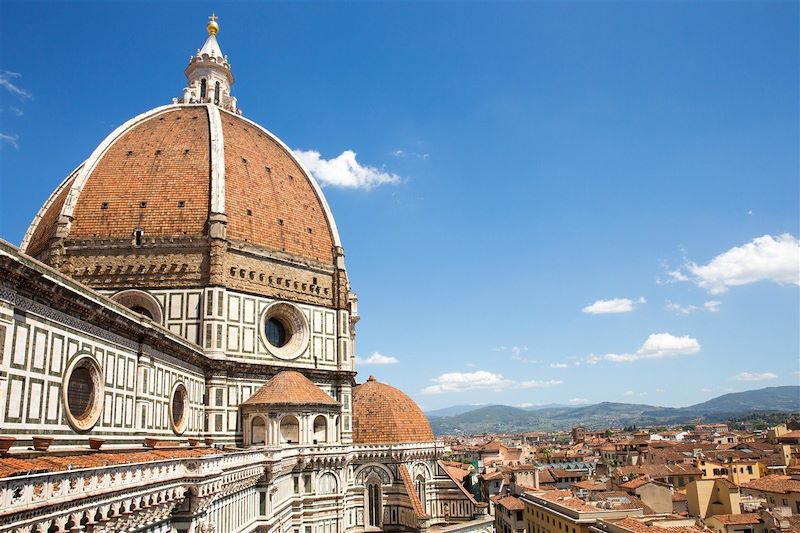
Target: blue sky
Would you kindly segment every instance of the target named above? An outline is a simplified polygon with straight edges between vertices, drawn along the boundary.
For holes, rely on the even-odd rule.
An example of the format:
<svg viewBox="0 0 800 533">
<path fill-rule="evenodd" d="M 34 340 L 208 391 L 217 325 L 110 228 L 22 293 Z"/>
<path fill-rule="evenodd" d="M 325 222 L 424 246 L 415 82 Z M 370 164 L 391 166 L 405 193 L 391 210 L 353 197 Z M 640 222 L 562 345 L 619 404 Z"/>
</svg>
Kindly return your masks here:
<svg viewBox="0 0 800 533">
<path fill-rule="evenodd" d="M 426 409 L 464 403 L 524 404 L 613 400 L 684 406 L 730 391 L 799 383 L 800 303 L 798 292 L 799 179 L 798 6 L 797 2 L 340 3 L 328 2 L 258 3 L 55 3 L 3 1 L 0 20 L 0 135 L 0 237 L 17 244 L 48 193 L 118 124 L 181 93 L 187 59 L 204 42 L 206 16 L 213 10 L 220 16 L 219 44 L 230 59 L 236 79 L 233 89 L 246 116 L 264 125 L 305 156 L 323 182 L 344 242 L 351 281 L 361 300 L 357 344 L 359 357 L 395 364 L 361 364 L 359 380 L 371 374 L 408 392 Z"/>
</svg>

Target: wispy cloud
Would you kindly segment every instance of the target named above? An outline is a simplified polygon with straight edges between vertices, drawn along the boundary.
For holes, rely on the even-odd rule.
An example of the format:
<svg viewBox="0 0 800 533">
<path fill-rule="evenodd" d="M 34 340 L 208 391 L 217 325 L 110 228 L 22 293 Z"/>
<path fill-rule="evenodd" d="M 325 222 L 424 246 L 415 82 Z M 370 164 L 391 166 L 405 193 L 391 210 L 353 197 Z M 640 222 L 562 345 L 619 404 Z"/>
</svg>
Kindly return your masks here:
<svg viewBox="0 0 800 533">
<path fill-rule="evenodd" d="M 684 265 L 668 274 L 673 281 L 690 281 L 712 294 L 720 294 L 732 287 L 768 280 L 779 284 L 800 285 L 800 241 L 795 237 L 787 233 L 776 236 L 766 235 L 756 238 L 742 246 L 734 247 L 720 254 L 703 266 L 687 260 Z"/>
<path fill-rule="evenodd" d="M 517 381 L 506 378 L 501 374 L 480 370 L 473 372 L 457 372 L 445 373 L 431 379 L 432 384 L 422 389 L 422 394 L 437 394 L 475 390 L 490 390 L 501 391 L 512 387 L 525 389 L 538 388 L 548 388 L 563 384 L 562 380 L 539 380 Z"/>
<path fill-rule="evenodd" d="M 580 397 L 576 398 L 573 398 L 567 401 L 568 406 L 569 405 L 581 405 L 590 403 L 590 400 L 583 398 L 578 398 Z"/>
<path fill-rule="evenodd" d="M 550 363 L 549 367 L 551 368 L 558 369 L 562 369 L 567 368 L 570 366 L 568 364 L 564 363 Z"/>
<path fill-rule="evenodd" d="M 645 359 L 662 359 L 694 354 L 700 351 L 701 347 L 697 339 L 687 336 L 675 336 L 669 333 L 656 333 L 650 335 L 639 349 L 634 352 L 618 354 L 612 353 L 601 355 L 591 354 L 584 359 L 587 364 L 595 364 L 603 360 L 613 362 L 632 362 Z"/>
<path fill-rule="evenodd" d="M 737 381 L 763 381 L 777 379 L 778 377 L 775 373 L 769 372 L 758 373 L 756 372 L 742 372 L 730 378 Z"/>
<path fill-rule="evenodd" d="M 719 311 L 721 305 L 720 301 L 713 300 L 705 302 L 702 306 L 698 306 L 690 304 L 684 305 L 667 300 L 665 303 L 665 309 L 678 315 L 687 315 L 692 314 L 698 311 L 705 311 L 715 313 Z"/>
<path fill-rule="evenodd" d="M 15 134 L 8 134 L 0 133 L 0 142 L 4 142 L 9 144 L 17 150 L 19 146 L 18 139 L 19 141 L 19 136 Z"/>
<path fill-rule="evenodd" d="M 399 158 L 413 158 L 425 160 L 429 159 L 429 154 L 425 153 L 412 151 L 408 151 L 401 149 L 397 149 L 391 152 L 393 156 Z"/>
<path fill-rule="evenodd" d="M 311 150 L 294 150 L 295 155 L 300 159 L 322 186 L 328 186 L 369 190 L 377 186 L 389 184 L 399 184 L 403 180 L 400 176 L 375 167 L 362 165 L 357 161 L 355 152 L 351 150 L 346 150 L 336 157 L 331 159 L 323 159 L 319 152 Z"/>
<path fill-rule="evenodd" d="M 527 346 L 519 346 L 516 345 L 512 346 L 498 346 L 492 349 L 496 352 L 510 352 L 512 360 L 525 363 L 537 363 L 538 361 L 534 359 L 531 359 L 523 355 L 525 353 L 529 350 Z"/>
<path fill-rule="evenodd" d="M 633 311 L 637 305 L 646 303 L 645 297 L 641 297 L 637 300 L 633 300 L 628 298 L 616 298 L 605 300 L 598 300 L 582 309 L 583 313 L 596 314 L 606 314 L 625 313 Z"/>
<path fill-rule="evenodd" d="M 364 359 L 356 357 L 356 363 L 362 365 L 381 365 L 394 364 L 398 363 L 398 359 L 392 356 L 384 355 L 378 352 L 374 352 L 368 357 Z"/>
<path fill-rule="evenodd" d="M 518 383 L 518 386 L 525 389 L 530 388 L 548 388 L 564 384 L 563 383 L 563 380 L 531 380 Z"/>
<path fill-rule="evenodd" d="M 14 72 L 4 70 L 0 70 L 0 87 L 4 88 L 11 93 L 16 95 L 22 99 L 28 99 L 32 98 L 32 94 L 19 86 L 13 81 L 21 78 L 21 74 Z"/>
</svg>

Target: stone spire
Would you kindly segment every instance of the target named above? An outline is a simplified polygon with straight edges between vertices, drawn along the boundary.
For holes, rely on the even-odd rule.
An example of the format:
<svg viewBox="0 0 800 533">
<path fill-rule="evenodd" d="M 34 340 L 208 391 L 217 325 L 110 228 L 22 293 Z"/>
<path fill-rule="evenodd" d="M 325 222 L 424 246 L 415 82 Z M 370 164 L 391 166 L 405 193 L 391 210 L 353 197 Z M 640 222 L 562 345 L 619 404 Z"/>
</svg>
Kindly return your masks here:
<svg viewBox="0 0 800 533">
<path fill-rule="evenodd" d="M 189 84 L 184 88 L 182 97 L 175 99 L 175 103 L 212 103 L 224 109 L 238 113 L 236 98 L 230 95 L 230 88 L 233 84 L 234 80 L 227 56 L 223 54 L 215 36 L 219 31 L 218 17 L 212 14 L 207 25 L 208 37 L 203 46 L 190 60 L 185 72 Z"/>
</svg>

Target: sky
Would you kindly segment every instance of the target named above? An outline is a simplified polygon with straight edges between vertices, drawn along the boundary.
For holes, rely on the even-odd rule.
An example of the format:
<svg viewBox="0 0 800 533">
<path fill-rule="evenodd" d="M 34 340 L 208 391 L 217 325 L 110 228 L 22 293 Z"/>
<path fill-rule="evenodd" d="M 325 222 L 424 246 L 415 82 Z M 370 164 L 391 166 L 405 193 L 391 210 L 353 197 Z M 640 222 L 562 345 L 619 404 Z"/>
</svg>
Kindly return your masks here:
<svg viewBox="0 0 800 533">
<path fill-rule="evenodd" d="M 800 383 L 800 118 L 798 2 L 610 2 L 10 2 L 0 4 L 0 238 L 18 245 L 30 221 L 56 185 L 118 125 L 181 94 L 188 57 L 205 42 L 207 15 L 215 11 L 221 28 L 218 39 L 237 79 L 232 89 L 245 116 L 265 126 L 292 147 L 324 187 L 344 244 L 350 281 L 360 300 L 357 343 L 359 382 L 370 374 L 409 393 L 425 410 L 460 404 L 580 404 L 607 400 L 684 407 L 728 392 Z"/>
</svg>

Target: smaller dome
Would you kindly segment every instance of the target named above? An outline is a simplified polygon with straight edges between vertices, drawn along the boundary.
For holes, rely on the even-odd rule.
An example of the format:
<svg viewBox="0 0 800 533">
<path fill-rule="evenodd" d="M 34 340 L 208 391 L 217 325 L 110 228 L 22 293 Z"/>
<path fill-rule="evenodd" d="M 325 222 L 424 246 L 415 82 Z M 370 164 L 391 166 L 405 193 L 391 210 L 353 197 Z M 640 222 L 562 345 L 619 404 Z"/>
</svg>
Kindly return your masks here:
<svg viewBox="0 0 800 533">
<path fill-rule="evenodd" d="M 410 397 L 398 389 L 377 381 L 373 375 L 366 382 L 353 388 L 353 442 L 357 444 L 387 444 L 417 442 L 430 442 L 435 440 L 430 424 L 422 411 Z"/>
<path fill-rule="evenodd" d="M 249 398 L 242 405 L 302 405 L 339 406 L 338 402 L 332 398 L 302 374 L 296 371 L 283 371 L 271 378 Z"/>
</svg>

